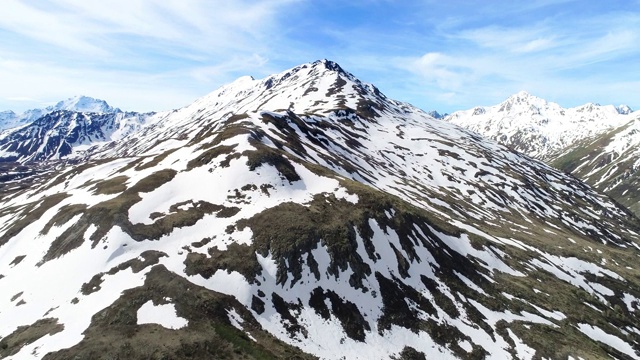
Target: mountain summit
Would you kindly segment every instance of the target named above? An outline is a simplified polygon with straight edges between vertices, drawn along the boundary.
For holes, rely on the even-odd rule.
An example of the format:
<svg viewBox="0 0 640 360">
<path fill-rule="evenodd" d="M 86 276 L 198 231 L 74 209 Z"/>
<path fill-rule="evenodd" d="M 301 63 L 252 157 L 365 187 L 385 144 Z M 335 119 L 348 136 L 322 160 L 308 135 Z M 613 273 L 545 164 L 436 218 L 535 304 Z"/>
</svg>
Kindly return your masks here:
<svg viewBox="0 0 640 360">
<path fill-rule="evenodd" d="M 178 110 L 154 115 L 133 133 L 90 150 L 80 164 L 52 167 L 3 194 L 0 212 L 0 357 L 57 359 L 82 358 L 321 358 L 325 359 L 492 358 L 638 358 L 640 347 L 640 282 L 636 263 L 640 250 L 640 222 L 623 207 L 573 177 L 451 123 L 439 120 L 408 104 L 389 99 L 373 86 L 359 80 L 331 61 L 307 63 L 261 80 L 243 77 Z"/>
<path fill-rule="evenodd" d="M 455 112 L 445 117 L 446 121 L 456 124 L 477 132 L 482 135 L 507 145 L 516 150 L 534 157 L 545 160 L 549 159 L 557 155 L 570 145 L 602 133 L 629 121 L 630 109 L 622 105 L 617 108 L 611 105 L 603 106 L 596 104 L 587 104 L 572 108 L 564 108 L 557 104 L 532 95 L 525 91 L 521 91 L 511 96 L 503 102 L 497 105 L 486 107 L 478 107 L 467 110 Z"/>
<path fill-rule="evenodd" d="M 76 96 L 59 102 L 55 105 L 45 109 L 50 112 L 60 110 L 64 110 L 78 112 L 93 113 L 97 113 L 101 114 L 118 112 L 122 111 L 120 109 L 111 107 L 106 101 L 85 96 Z"/>
<path fill-rule="evenodd" d="M 301 65 L 280 73 L 256 81 L 251 77 L 242 77 L 230 84 L 225 86 L 198 100 L 188 108 L 196 106 L 206 106 L 213 109 L 218 109 L 223 106 L 243 111 L 257 111 L 261 108 L 288 110 L 300 113 L 308 113 L 330 111 L 342 108 L 349 108 L 356 109 L 361 102 L 374 97 L 385 97 L 373 85 L 365 83 L 343 70 L 337 63 L 327 60 L 321 60 Z"/>
</svg>

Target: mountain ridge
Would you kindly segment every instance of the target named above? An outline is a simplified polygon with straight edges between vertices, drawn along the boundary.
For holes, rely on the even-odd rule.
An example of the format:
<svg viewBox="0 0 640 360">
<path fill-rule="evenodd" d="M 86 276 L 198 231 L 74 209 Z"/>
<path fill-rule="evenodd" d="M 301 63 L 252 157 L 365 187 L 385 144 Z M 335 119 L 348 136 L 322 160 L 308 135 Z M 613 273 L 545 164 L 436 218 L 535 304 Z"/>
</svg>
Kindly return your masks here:
<svg viewBox="0 0 640 360">
<path fill-rule="evenodd" d="M 622 105 L 618 107 L 611 105 L 602 106 L 598 104 L 590 103 L 571 108 L 564 108 L 557 104 L 532 95 L 525 91 L 520 91 L 499 104 L 486 107 L 476 107 L 472 109 L 455 112 L 445 117 L 444 120 L 470 129 L 499 142 L 510 146 L 516 150 L 543 160 L 550 159 L 557 155 L 570 145 L 613 129 L 627 122 L 633 114 L 628 107 Z"/>
<path fill-rule="evenodd" d="M 640 119 L 640 112 L 633 112 L 628 106 L 622 105 L 615 107 L 611 105 L 603 106 L 591 103 L 568 109 L 529 94 L 525 92 L 520 92 L 508 98 L 505 102 L 491 107 L 477 108 L 454 113 L 445 120 L 468 128 L 523 153 L 546 162 L 559 169 L 570 173 L 611 196 L 616 200 L 633 211 L 636 215 L 640 215 L 640 193 L 636 190 L 640 184 L 640 138 L 634 135 L 638 130 Z"/>
</svg>

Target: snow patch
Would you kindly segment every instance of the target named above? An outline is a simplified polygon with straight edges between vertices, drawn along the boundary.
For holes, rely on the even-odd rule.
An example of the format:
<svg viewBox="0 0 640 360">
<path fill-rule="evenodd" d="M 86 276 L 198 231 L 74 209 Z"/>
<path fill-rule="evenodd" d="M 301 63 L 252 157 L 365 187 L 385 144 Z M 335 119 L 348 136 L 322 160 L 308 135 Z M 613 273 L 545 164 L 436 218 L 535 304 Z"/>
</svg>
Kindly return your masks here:
<svg viewBox="0 0 640 360">
<path fill-rule="evenodd" d="M 626 354 L 632 358 L 638 358 L 638 356 L 634 349 L 626 342 L 616 336 L 607 333 L 598 327 L 593 326 L 588 324 L 580 323 L 577 328 L 583 333 L 594 340 L 602 342 Z"/>
<path fill-rule="evenodd" d="M 154 305 L 152 301 L 150 300 L 139 308 L 137 315 L 138 325 L 147 324 L 158 324 L 166 328 L 175 330 L 183 328 L 188 325 L 188 320 L 178 316 L 176 312 L 175 305 L 171 303 L 167 304 Z"/>
</svg>

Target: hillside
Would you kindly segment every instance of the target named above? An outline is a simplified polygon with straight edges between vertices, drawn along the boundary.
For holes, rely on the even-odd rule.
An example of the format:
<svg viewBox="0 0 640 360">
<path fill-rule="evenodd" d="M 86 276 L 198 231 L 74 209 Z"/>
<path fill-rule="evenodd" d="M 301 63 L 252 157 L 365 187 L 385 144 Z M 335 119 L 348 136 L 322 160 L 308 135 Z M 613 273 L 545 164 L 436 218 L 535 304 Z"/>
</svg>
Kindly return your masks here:
<svg viewBox="0 0 640 360">
<path fill-rule="evenodd" d="M 578 177 L 597 189 L 607 194 L 618 201 L 640 217 L 640 115 L 627 123 L 613 130 L 596 137 L 587 139 L 569 147 L 564 153 L 552 160 L 551 164 Z"/>
<path fill-rule="evenodd" d="M 635 359 L 640 357 L 640 274 L 636 266 L 640 255 L 640 221 L 626 209 L 575 178 L 456 125 L 436 119 L 413 106 L 387 98 L 374 86 L 361 81 L 334 62 L 324 60 L 302 65 L 260 80 L 244 76 L 183 108 L 154 116 L 135 132 L 91 149 L 80 163 L 42 162 L 43 172 L 13 182 L 0 199 L 0 357 L 57 359 L 78 358 L 244 358 L 409 359 L 602 358 Z"/>
</svg>

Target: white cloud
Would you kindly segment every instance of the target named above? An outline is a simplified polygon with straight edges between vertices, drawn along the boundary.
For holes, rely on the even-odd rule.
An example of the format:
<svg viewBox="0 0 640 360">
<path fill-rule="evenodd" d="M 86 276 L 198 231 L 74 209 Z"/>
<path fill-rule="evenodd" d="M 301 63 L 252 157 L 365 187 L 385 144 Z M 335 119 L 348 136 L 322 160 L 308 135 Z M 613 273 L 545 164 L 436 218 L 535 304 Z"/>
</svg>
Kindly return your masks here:
<svg viewBox="0 0 640 360">
<path fill-rule="evenodd" d="M 525 43 L 520 46 L 515 48 L 513 51 L 526 53 L 540 51 L 550 48 L 554 46 L 554 41 L 549 38 L 537 38 L 539 39 L 532 40 Z"/>
<path fill-rule="evenodd" d="M 539 51 L 551 48 L 560 45 L 554 41 L 554 36 L 548 33 L 552 32 L 543 25 L 532 26 L 534 27 L 520 28 L 512 28 L 492 26 L 466 30 L 460 32 L 452 35 L 452 37 L 464 40 L 470 41 L 479 47 L 495 49 L 511 52 L 528 52 Z"/>
<path fill-rule="evenodd" d="M 397 66 L 418 76 L 424 91 L 442 104 L 482 104 L 481 99 L 495 99 L 484 104 L 497 103 L 510 94 L 522 90 L 527 90 L 540 96 L 554 97 L 567 106 L 581 101 L 604 102 L 629 102 L 633 88 L 622 92 L 623 85 L 637 82 L 636 63 L 632 60 L 640 54 L 640 16 L 623 13 L 600 15 L 567 23 L 554 22 L 543 19 L 537 24 L 523 24 L 511 27 L 493 25 L 462 29 L 457 31 L 449 29 L 447 47 L 438 51 L 428 51 L 419 56 L 407 56 L 399 59 Z M 614 88 L 620 100 L 613 99 L 610 91 Z M 614 68 L 620 71 L 611 73 Z"/>
<path fill-rule="evenodd" d="M 0 17 L 0 28 L 19 34 L 33 40 L 89 55 L 116 55 L 120 47 L 127 44 L 127 37 L 134 38 L 136 46 L 149 44 L 137 42 L 141 39 L 208 53 L 226 49 L 245 50 L 255 45 L 254 40 L 262 38 L 271 25 L 278 10 L 294 1 L 289 0 L 253 1 L 244 0 L 238 1 L 171 0 L 159 2 L 147 0 L 112 0 L 108 1 L 54 0 L 36 5 L 30 5 L 26 2 L 15 0 L 5 0 L 2 5 L 4 13 L 12 15 Z"/>
<path fill-rule="evenodd" d="M 0 16 L 0 28 L 19 34 L 31 39 L 67 49 L 93 55 L 105 55 L 105 52 L 99 47 L 85 39 L 83 28 L 91 29 L 93 27 L 86 20 L 55 11 L 46 11 L 33 6 L 29 6 L 25 2 L 14 0 L 5 0 L 2 5 L 4 14 L 10 14 L 10 16 Z"/>
<path fill-rule="evenodd" d="M 73 96 L 84 94 L 104 99 L 113 105 L 126 110 L 148 111 L 170 109 L 186 105 L 206 92 L 192 85 L 192 79 L 173 72 L 149 75 L 132 72 L 111 70 L 109 71 L 63 67 L 53 64 L 33 62 L 0 61 L 0 77 L 3 83 L 12 85 L 0 87 L 0 97 L 7 106 L 1 108 L 12 109 L 19 112 Z"/>
<path fill-rule="evenodd" d="M 14 102 L 29 102 L 33 103 L 36 102 L 40 102 L 40 100 L 35 99 L 31 97 L 26 97 L 22 96 L 24 97 L 7 97 L 6 100 Z"/>
<path fill-rule="evenodd" d="M 467 66 L 461 66 L 460 62 L 450 56 L 435 52 L 431 53 L 427 53 L 419 58 L 409 62 L 406 66 L 406 68 L 416 72 L 428 82 L 432 82 L 444 90 L 456 90 L 462 87 L 465 83 L 472 79 L 466 79 L 469 75 L 471 69 Z"/>
<path fill-rule="evenodd" d="M 282 10 L 296 4 L 298 0 L 240 0 L 236 1 L 176 0 L 113 0 L 107 1 L 57 0 L 30 1 L 7 0 L 2 3 L 3 13 L 11 16 L 0 16 L 0 31 L 4 31 L 3 40 L 0 44 L 0 100 L 0 109 L 9 108 L 20 111 L 39 105 L 40 101 L 16 101 L 16 98 L 32 98 L 50 102 L 69 96 L 84 94 L 102 98 L 124 109 L 140 110 L 163 109 L 184 105 L 236 76 L 254 72 L 266 66 L 272 43 L 280 38 L 279 22 L 283 15 Z"/>
</svg>

